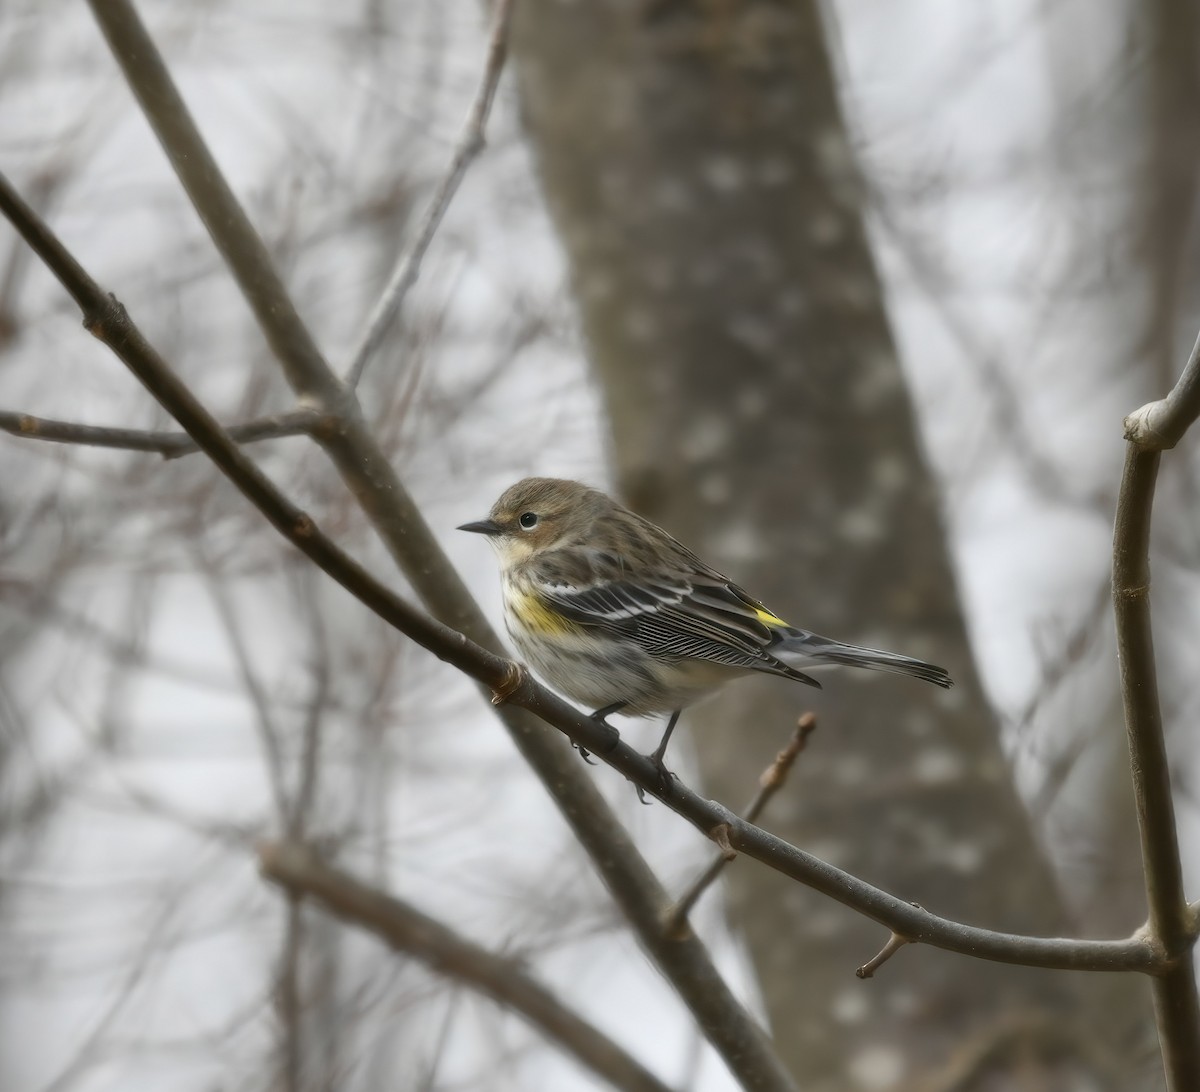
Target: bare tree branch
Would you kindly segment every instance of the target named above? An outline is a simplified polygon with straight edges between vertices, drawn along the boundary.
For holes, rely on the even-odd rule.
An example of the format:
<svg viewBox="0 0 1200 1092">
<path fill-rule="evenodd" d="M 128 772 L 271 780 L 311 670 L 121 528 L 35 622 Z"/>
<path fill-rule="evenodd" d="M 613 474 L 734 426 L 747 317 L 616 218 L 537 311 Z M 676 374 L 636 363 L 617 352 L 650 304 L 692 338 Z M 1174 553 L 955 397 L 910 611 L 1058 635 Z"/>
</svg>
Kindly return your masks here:
<svg viewBox="0 0 1200 1092">
<path fill-rule="evenodd" d="M 618 1088 L 642 1092 L 669 1092 L 666 1086 L 607 1036 L 572 1012 L 564 1002 L 531 977 L 519 960 L 500 956 L 463 937 L 407 903 L 364 884 L 344 872 L 325 865 L 307 847 L 293 842 L 259 847 L 261 872 L 293 895 L 312 897 L 334 914 L 373 933 L 397 950 L 413 956 L 439 972 L 469 985 L 509 1009 L 520 1013 L 536 1028 L 582 1064 Z"/>
<path fill-rule="evenodd" d="M 0 410 L 0 430 L 18 437 L 59 443 L 156 453 L 171 459 L 195 452 L 199 449 L 186 433 L 172 430 L 143 430 L 89 425 L 39 417 L 22 413 Z M 227 432 L 239 444 L 300 435 L 311 435 L 322 427 L 329 428 L 334 419 L 308 407 L 229 426 Z"/>
<path fill-rule="evenodd" d="M 291 543 L 374 612 L 428 650 L 493 691 L 499 699 L 528 710 L 606 762 L 710 836 L 723 829 L 732 848 L 810 886 L 914 941 L 995 961 L 1050 968 L 1164 974 L 1174 965 L 1152 939 L 1138 933 L 1124 940 L 1103 941 L 1019 936 L 971 927 L 933 915 L 801 851 L 675 781 L 664 787 L 657 766 L 622 742 L 614 729 L 585 715 L 536 682 L 525 670 L 417 609 L 383 585 L 318 529 L 310 517 L 288 501 L 229 437 L 141 335 L 119 303 L 101 290 L 0 174 L 0 208 L 84 310 L 84 326 L 107 343 L 231 481 Z M 648 870 L 637 877 L 640 891 L 658 891 L 657 901 L 610 887 L 636 928 L 640 940 L 660 964 L 738 1076 L 752 1088 L 793 1088 L 755 1025 L 735 1001 L 695 938 L 670 939 L 660 924 L 668 902 Z M 625 871 L 644 870 L 645 866 L 613 818 L 604 834 Z M 654 914 L 650 920 L 632 919 L 632 912 Z M 711 1028 L 712 1019 L 727 1021 L 725 1027 Z M 586 794 L 596 794 L 595 787 L 584 780 Z"/>
<path fill-rule="evenodd" d="M 810 712 L 801 716 L 787 746 L 781 750 L 760 777 L 758 792 L 742 813 L 744 820 L 754 823 L 774 795 L 783 787 L 796 758 L 806 745 L 808 738 L 817 726 L 816 716 Z M 664 926 L 670 934 L 675 934 L 685 927 L 687 916 L 701 896 L 715 881 L 732 859 L 726 852 L 719 852 L 672 906 L 664 920 Z"/>
<path fill-rule="evenodd" d="M 1155 1007 L 1169 1092 L 1200 1089 L 1200 1004 L 1191 954 L 1194 922 L 1185 897 L 1168 761 L 1159 702 L 1151 616 L 1149 554 L 1152 511 L 1161 451 L 1173 447 L 1200 412 L 1200 338 L 1178 382 L 1167 397 L 1140 409 L 1126 419 L 1127 452 L 1115 517 L 1113 555 L 1113 597 L 1123 701 L 1149 911 L 1148 936 L 1162 951 L 1166 969 L 1153 983 Z"/>
<path fill-rule="evenodd" d="M 506 57 L 508 30 L 514 0 L 495 0 L 486 61 L 478 89 L 448 166 L 410 245 L 401 255 L 381 296 L 368 317 L 365 330 L 352 355 L 344 380 L 351 389 L 356 388 L 371 356 L 399 310 L 408 292 L 418 279 L 422 261 L 468 168 L 485 146 L 484 132 Z"/>
</svg>

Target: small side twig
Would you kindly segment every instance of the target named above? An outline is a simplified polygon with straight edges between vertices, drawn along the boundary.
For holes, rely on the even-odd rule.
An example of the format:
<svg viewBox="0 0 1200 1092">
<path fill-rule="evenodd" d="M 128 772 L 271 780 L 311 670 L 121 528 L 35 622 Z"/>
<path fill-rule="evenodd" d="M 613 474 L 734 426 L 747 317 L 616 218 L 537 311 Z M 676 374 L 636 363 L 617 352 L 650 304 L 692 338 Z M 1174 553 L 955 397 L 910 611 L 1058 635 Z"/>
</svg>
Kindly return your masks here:
<svg viewBox="0 0 1200 1092">
<path fill-rule="evenodd" d="M 742 814 L 747 822 L 755 822 L 770 800 L 784 784 L 797 757 L 807 744 L 808 738 L 818 725 L 815 714 L 807 712 L 799 718 L 788 745 L 778 753 L 772 763 L 760 775 L 758 792 Z M 724 846 L 718 841 L 721 850 L 668 910 L 664 917 L 664 928 L 668 935 L 678 935 L 685 927 L 686 917 L 704 892 L 717 878 L 726 865 L 734 859 L 737 854 L 728 846 L 727 833 Z"/>
<path fill-rule="evenodd" d="M 283 742 L 285 734 L 278 722 L 277 712 L 257 671 L 247 635 L 228 583 L 221 580 L 200 547 L 196 546 L 191 551 L 197 569 L 203 580 L 232 655 L 237 673 L 254 714 L 255 731 L 261 751 L 267 784 L 279 822 L 285 824 L 291 811 L 286 781 L 286 760 Z"/>
<path fill-rule="evenodd" d="M 721 862 L 736 860 L 737 853 L 729 839 L 731 827 L 725 823 L 719 823 L 709 831 L 709 836 L 717 845 L 721 852 Z"/>
<path fill-rule="evenodd" d="M 57 443 L 153 453 L 172 459 L 199 451 L 199 447 L 186 432 L 175 430 L 146 430 L 90 425 L 42 417 L 0 409 L 0 431 L 21 438 Z M 312 408 L 301 408 L 228 426 L 229 437 L 240 443 L 251 443 L 271 439 L 311 434 L 331 419 Z"/>
<path fill-rule="evenodd" d="M 477 91 L 449 163 L 409 247 L 402 253 L 384 290 L 368 317 L 365 329 L 351 356 L 344 381 L 350 389 L 356 388 L 371 357 L 419 276 L 422 261 L 469 167 L 485 146 L 485 130 L 507 54 L 508 29 L 514 0 L 495 0 L 486 61 Z"/>
<path fill-rule="evenodd" d="M 299 601 L 305 605 L 313 649 L 311 656 L 313 688 L 305 707 L 297 783 L 291 799 L 287 827 L 288 837 L 299 840 L 304 838 L 318 798 L 319 784 L 322 771 L 321 755 L 324 742 L 326 717 L 329 707 L 332 687 L 331 670 L 332 657 L 326 623 L 321 610 L 316 605 L 319 601 L 312 584 L 314 573 L 311 569 L 299 569 Z"/>
<path fill-rule="evenodd" d="M 856 969 L 855 974 L 860 979 L 865 979 L 873 977 L 875 971 L 902 947 L 912 942 L 910 939 L 898 933 L 893 932 L 879 953 L 866 963 Z"/>
</svg>

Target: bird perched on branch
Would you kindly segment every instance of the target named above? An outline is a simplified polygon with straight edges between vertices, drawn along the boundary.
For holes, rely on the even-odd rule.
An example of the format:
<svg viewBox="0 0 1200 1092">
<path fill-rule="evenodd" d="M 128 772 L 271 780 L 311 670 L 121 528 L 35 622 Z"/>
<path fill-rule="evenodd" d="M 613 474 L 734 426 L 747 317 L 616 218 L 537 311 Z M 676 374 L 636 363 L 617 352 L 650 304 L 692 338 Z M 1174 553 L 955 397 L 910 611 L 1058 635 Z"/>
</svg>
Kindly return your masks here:
<svg viewBox="0 0 1200 1092">
<path fill-rule="evenodd" d="M 654 524 L 622 506 L 603 493 L 574 481 L 529 477 L 508 488 L 494 504 L 488 518 L 463 525 L 458 529 L 487 535 L 500 560 L 506 628 L 522 657 L 547 683 L 603 720 L 610 712 L 636 716 L 670 713 L 666 729 L 651 758 L 666 784 L 665 751 L 682 709 L 735 679 L 757 671 L 821 687 L 804 669 L 840 665 L 906 674 L 948 689 L 953 684 L 945 669 L 906 656 L 839 642 L 792 626 Z"/>
</svg>

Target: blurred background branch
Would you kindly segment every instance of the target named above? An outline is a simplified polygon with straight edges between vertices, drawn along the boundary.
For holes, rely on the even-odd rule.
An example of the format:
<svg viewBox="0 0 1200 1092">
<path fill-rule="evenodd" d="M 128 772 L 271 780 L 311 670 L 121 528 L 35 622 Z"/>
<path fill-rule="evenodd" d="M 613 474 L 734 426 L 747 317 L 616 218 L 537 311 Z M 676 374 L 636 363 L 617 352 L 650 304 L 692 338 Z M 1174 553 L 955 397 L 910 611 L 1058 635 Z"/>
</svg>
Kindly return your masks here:
<svg viewBox="0 0 1200 1092">
<path fill-rule="evenodd" d="M 768 821 L 803 851 L 774 863 L 844 894 L 849 887 L 901 936 L 942 927 L 881 888 L 972 923 L 1067 936 L 1126 937 L 1146 920 L 1139 840 L 1122 731 L 1110 581 L 1111 514 L 1123 454 L 1113 421 L 1169 388 L 1200 321 L 1194 16 L 1173 4 L 733 6 L 520 3 L 512 9 L 510 74 L 499 80 L 504 13 L 471 0 L 363 0 L 336 15 L 316 0 L 198 8 L 143 1 L 153 41 L 224 171 L 253 246 L 214 202 L 205 206 L 271 334 L 267 340 L 192 214 L 81 6 L 63 0 L 13 0 L 0 18 L 0 159 L 99 281 L 116 287 L 170 367 L 239 441 L 240 455 L 291 498 L 366 574 L 389 572 L 483 649 L 500 650 L 443 551 L 495 617 L 495 572 L 449 532 L 516 477 L 532 472 L 581 477 L 624 495 L 805 624 L 947 662 L 965 686 L 956 706 L 884 681 L 830 677 L 816 697 L 822 725 Z M 582 768 L 557 736 L 511 705 L 497 711 L 558 795 L 555 804 L 457 672 L 415 649 L 334 589 L 216 477 L 166 413 L 79 335 L 58 290 L 16 239 L 0 240 L 0 404 L 5 406 L 5 489 L 0 491 L 0 1082 L 17 1092 L 100 1084 L 368 1089 L 592 1089 L 597 1078 L 503 1011 L 313 906 L 263 889 L 250 860 L 260 838 L 297 838 L 374 890 L 429 909 L 452 931 L 491 952 L 520 951 L 537 980 L 670 1085 L 723 1092 L 751 1079 L 733 1073 L 632 941 L 610 891 L 644 917 L 642 941 L 703 1006 L 711 985 L 777 1032 L 792 1078 L 828 1092 L 1023 1091 L 1031 1081 L 1133 1092 L 1162 1088 L 1148 977 L 990 968 L 914 948 L 866 983 L 848 975 L 883 939 L 854 913 L 746 863 L 727 871 L 687 918 L 709 953 L 698 963 L 654 931 L 713 851 L 665 808 L 640 808 L 620 778 Z M 1151 542 L 1160 717 L 1187 895 L 1200 837 L 1193 674 L 1200 612 L 1195 454 L 1189 442 L 1161 466 Z M 785 848 L 701 797 L 739 801 L 795 721 L 794 693 L 751 685 L 698 714 L 681 739 L 675 802 L 703 828 L 768 857 Z M 1042 960 L 1159 957 L 1151 940 L 1040 948 Z M 332 414 L 288 384 L 270 344 L 329 384 Z M 68 442 L 21 444 L 21 427 L 160 450 L 170 461 Z M 350 402 L 327 361 L 351 361 L 369 338 L 372 360 Z M 518 692 L 568 730 L 580 719 L 533 686 Z M 401 277 L 403 322 L 373 323 Z M 477 156 L 471 121 L 487 113 L 487 154 Z M 640 758 L 620 747 L 617 765 L 640 777 Z M 133 10 L 96 1 L 101 20 Z"/>
</svg>

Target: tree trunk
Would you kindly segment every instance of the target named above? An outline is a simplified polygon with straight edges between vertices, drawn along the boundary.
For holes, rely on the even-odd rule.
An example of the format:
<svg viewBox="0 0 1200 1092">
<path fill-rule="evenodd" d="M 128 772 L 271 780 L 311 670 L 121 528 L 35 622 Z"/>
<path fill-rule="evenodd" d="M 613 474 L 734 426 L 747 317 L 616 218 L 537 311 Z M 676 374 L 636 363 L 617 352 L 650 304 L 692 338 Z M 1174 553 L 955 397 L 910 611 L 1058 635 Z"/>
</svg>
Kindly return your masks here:
<svg viewBox="0 0 1200 1092">
<path fill-rule="evenodd" d="M 752 681 L 685 715 L 708 792 L 733 807 L 743 801 L 803 710 L 817 710 L 820 727 L 785 793 L 772 804 L 765 822 L 781 835 L 880 886 L 953 918 L 1010 931 L 1050 933 L 1063 929 L 1057 892 L 1014 791 L 975 675 L 931 479 L 923 457 L 858 207 L 859 191 L 816 8 L 806 2 L 597 0 L 581 4 L 526 0 L 517 6 L 514 44 L 522 106 L 552 214 L 567 249 L 588 348 L 610 415 L 617 476 L 624 497 L 798 625 L 835 637 L 926 658 L 949 667 L 959 685 L 945 693 L 911 679 L 848 671 L 825 677 L 821 692 L 774 680 Z M 1144 985 L 992 965 L 924 948 L 905 950 L 868 982 L 852 974 L 888 939 L 881 927 L 747 861 L 729 872 L 733 913 L 750 946 L 780 1052 L 807 1092 L 861 1088 L 1071 1088 L 1070 1073 L 1087 1073 L 1118 1089 L 1126 1008 L 1111 1001 Z"/>
</svg>

